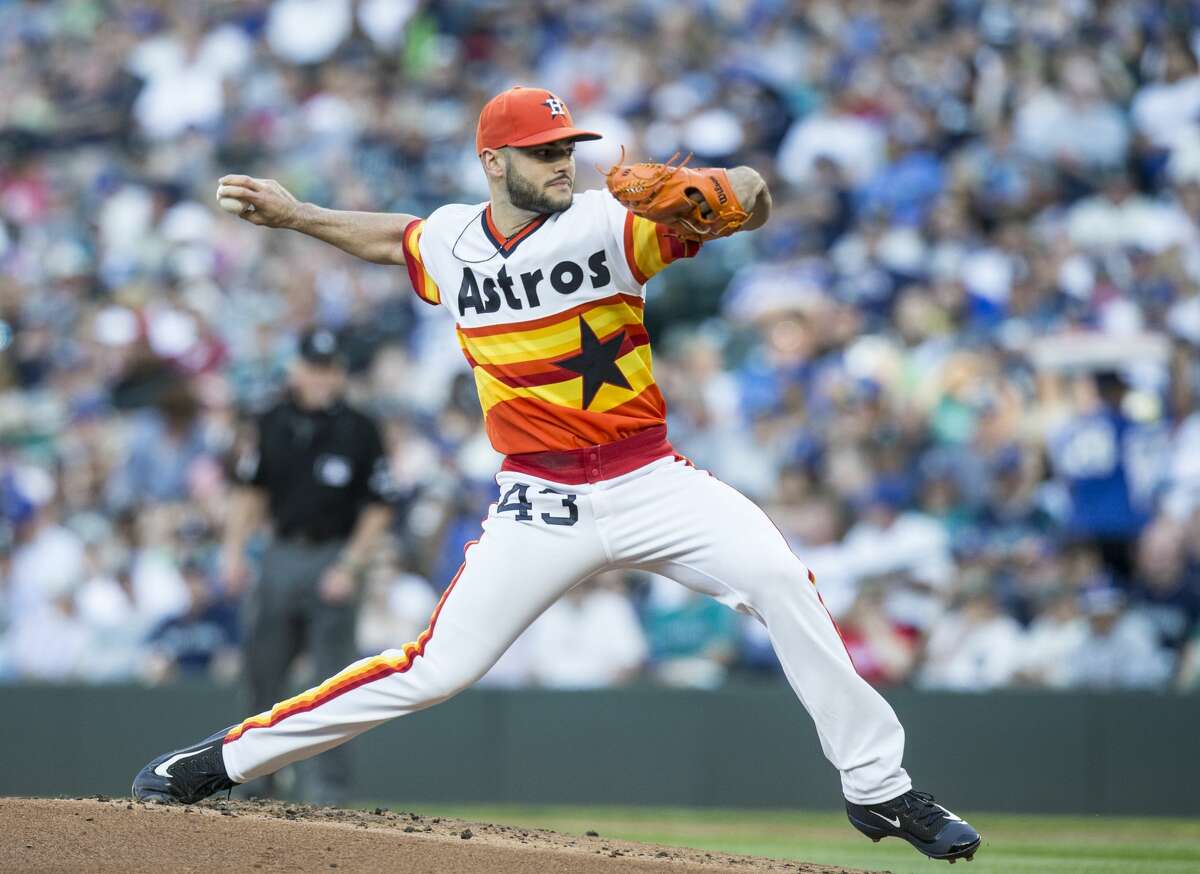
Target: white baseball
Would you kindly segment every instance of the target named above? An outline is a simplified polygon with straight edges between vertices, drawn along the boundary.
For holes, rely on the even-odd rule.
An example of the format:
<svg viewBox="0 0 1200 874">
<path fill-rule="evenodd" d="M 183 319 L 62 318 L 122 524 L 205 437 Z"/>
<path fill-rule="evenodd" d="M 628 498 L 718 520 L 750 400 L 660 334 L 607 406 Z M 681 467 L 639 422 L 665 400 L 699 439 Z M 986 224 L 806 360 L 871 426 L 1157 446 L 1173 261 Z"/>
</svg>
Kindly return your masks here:
<svg viewBox="0 0 1200 874">
<path fill-rule="evenodd" d="M 235 215 L 255 210 L 253 204 L 249 204 L 233 197 L 220 197 L 218 201 L 220 208 Z"/>
</svg>

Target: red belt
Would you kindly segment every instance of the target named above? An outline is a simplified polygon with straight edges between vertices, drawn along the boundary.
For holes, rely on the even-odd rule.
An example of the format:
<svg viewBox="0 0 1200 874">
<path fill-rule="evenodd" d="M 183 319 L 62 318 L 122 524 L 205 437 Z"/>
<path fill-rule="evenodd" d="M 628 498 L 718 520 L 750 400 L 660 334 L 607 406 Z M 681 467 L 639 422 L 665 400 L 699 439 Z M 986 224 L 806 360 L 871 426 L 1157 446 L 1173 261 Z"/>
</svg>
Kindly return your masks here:
<svg viewBox="0 0 1200 874">
<path fill-rule="evenodd" d="M 676 454 L 667 437 L 667 427 L 659 424 L 631 436 L 605 444 L 564 451 L 548 451 L 507 455 L 500 470 L 522 473 L 565 484 L 593 483 L 623 475 L 662 457 Z"/>
</svg>

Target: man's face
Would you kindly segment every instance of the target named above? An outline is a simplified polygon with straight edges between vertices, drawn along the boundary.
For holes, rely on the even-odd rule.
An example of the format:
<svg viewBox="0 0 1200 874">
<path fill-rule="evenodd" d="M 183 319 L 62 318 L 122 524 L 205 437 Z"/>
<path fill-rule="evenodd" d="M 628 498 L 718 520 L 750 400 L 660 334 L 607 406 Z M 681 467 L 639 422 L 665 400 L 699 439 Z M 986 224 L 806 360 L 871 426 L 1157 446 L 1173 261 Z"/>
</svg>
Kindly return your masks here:
<svg viewBox="0 0 1200 874">
<path fill-rule="evenodd" d="M 539 213 L 552 213 L 566 210 L 571 206 L 575 176 L 574 142 L 562 141 L 524 148 L 507 147 L 501 151 L 507 172 L 505 181 L 510 203 L 517 208 Z"/>
<path fill-rule="evenodd" d="M 320 409 L 330 406 L 341 394 L 345 380 L 345 372 L 341 366 L 335 363 L 318 363 L 299 359 L 294 363 L 291 375 L 291 384 L 302 406 L 311 409 Z"/>
</svg>

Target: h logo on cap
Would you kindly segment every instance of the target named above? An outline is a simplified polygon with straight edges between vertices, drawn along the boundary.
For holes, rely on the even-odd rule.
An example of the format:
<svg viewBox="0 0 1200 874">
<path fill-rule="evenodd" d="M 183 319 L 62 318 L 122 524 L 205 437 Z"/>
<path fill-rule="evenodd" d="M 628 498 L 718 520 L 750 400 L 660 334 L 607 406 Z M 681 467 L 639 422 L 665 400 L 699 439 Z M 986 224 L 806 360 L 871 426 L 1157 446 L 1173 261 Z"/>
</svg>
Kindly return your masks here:
<svg viewBox="0 0 1200 874">
<path fill-rule="evenodd" d="M 542 103 L 550 108 L 551 118 L 566 115 L 566 108 L 562 101 L 552 96 Z"/>
</svg>

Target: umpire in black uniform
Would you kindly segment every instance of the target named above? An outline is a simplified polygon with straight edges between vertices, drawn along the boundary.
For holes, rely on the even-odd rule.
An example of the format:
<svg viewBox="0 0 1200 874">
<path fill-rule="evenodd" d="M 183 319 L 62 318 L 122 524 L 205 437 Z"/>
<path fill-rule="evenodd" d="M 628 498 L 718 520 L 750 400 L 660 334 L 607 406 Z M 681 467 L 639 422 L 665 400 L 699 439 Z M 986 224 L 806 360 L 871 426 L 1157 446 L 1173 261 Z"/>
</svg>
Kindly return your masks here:
<svg viewBox="0 0 1200 874">
<path fill-rule="evenodd" d="M 283 687 L 295 657 L 308 650 L 320 680 L 333 675 L 354 661 L 358 581 L 373 545 L 389 525 L 390 476 L 378 427 L 372 419 L 348 405 L 343 398 L 346 376 L 339 340 L 331 330 L 319 329 L 304 333 L 289 376 L 289 392 L 258 420 L 253 442 L 237 455 L 235 490 L 222 548 L 223 574 L 231 591 L 241 591 L 250 579 L 244 550 L 248 539 L 267 517 L 273 534 L 255 583 L 246 594 L 245 675 L 254 712 L 264 711 L 293 691 Z M 350 769 L 345 746 L 313 760 L 304 795 L 313 802 L 333 804 L 346 802 Z M 274 784 L 259 787 L 260 794 L 271 794 Z"/>
</svg>

